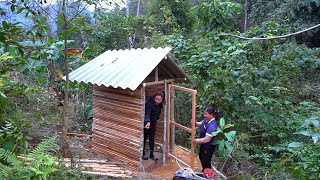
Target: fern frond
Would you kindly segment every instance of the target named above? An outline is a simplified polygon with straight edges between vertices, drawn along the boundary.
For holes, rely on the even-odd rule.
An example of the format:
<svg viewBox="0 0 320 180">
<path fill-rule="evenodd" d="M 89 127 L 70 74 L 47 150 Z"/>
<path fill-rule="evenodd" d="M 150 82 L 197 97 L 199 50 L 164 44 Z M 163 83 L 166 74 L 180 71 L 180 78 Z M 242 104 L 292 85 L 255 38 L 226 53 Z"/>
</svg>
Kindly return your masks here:
<svg viewBox="0 0 320 180">
<path fill-rule="evenodd" d="M 56 150 L 57 150 L 58 146 L 55 141 L 56 141 L 56 136 L 52 136 L 54 137 L 51 137 L 42 141 L 41 143 L 37 145 L 37 147 L 32 150 L 28 155 L 29 158 L 33 158 L 40 154 L 46 154 L 51 151 Z"/>
<path fill-rule="evenodd" d="M 14 166 L 18 166 L 21 165 L 21 161 L 19 161 L 19 160 L 15 155 L 15 154 L 10 151 L 6 150 L 2 148 L 0 148 L 0 161 L 1 159 L 3 160 L 7 163 Z"/>
<path fill-rule="evenodd" d="M 5 179 L 9 177 L 9 173 L 10 175 L 12 171 L 12 168 L 4 165 L 0 163 L 0 177 L 1 179 Z"/>
</svg>

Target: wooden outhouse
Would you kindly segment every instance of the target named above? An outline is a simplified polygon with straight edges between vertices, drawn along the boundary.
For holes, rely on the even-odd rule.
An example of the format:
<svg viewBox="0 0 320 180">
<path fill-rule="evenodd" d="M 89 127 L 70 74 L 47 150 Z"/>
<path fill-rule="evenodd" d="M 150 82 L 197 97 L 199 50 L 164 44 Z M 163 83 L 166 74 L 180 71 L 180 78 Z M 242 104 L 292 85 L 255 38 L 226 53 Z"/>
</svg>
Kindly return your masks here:
<svg viewBox="0 0 320 180">
<path fill-rule="evenodd" d="M 190 83 L 191 81 L 182 69 L 177 65 L 173 61 L 168 54 L 172 48 L 161 48 L 121 50 L 107 51 L 70 73 L 69 77 L 70 81 L 89 83 L 93 84 L 93 114 L 92 137 L 92 147 L 96 152 L 104 154 L 114 160 L 127 163 L 129 167 L 136 169 L 143 168 L 142 151 L 143 147 L 143 135 L 144 109 L 146 97 L 154 94 L 159 90 L 166 91 L 166 100 L 168 96 L 168 84 L 175 82 L 179 82 Z M 166 159 L 165 153 L 166 149 L 166 117 L 167 109 L 165 106 L 157 123 L 156 138 L 155 142 L 159 146 L 162 153 L 160 158 L 164 163 Z"/>
</svg>

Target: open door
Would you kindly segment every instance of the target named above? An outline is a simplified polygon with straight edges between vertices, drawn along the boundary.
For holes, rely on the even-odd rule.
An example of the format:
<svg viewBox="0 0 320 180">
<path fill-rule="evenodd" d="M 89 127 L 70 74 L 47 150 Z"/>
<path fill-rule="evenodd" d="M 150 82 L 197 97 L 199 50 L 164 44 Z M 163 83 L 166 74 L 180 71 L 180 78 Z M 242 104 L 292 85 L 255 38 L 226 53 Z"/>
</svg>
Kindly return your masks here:
<svg viewBox="0 0 320 180">
<path fill-rule="evenodd" d="M 155 154 L 163 164 L 164 165 L 166 161 L 166 148 L 167 122 L 167 103 L 165 103 L 164 106 L 163 110 L 157 122 L 156 136 L 155 141 L 156 148 L 154 152 Z M 143 105 L 143 110 L 142 114 L 144 114 L 144 112 L 145 106 L 144 108 L 145 102 L 147 97 L 153 95 L 158 91 L 160 90 L 164 90 L 165 92 L 165 102 L 169 102 L 168 97 L 169 92 L 168 87 L 169 84 L 174 82 L 173 78 L 168 80 L 149 82 L 143 83 L 142 89 L 141 90 Z M 149 159 L 148 161 L 144 160 L 142 160 L 142 151 L 143 147 L 141 147 L 141 154 L 140 161 L 145 170 L 154 167 L 155 165 L 154 161 Z M 144 116 L 142 116 L 142 117 L 141 131 L 143 132 L 144 128 Z M 141 140 L 142 142 L 143 140 L 143 135 L 142 133 Z M 145 146 L 148 146 L 148 142 L 147 145 Z"/>
<path fill-rule="evenodd" d="M 167 131 L 166 140 L 166 155 L 168 158 L 170 157 L 175 159 L 186 166 L 191 168 L 194 169 L 194 164 L 195 152 L 194 154 L 195 149 L 195 145 L 193 141 L 195 137 L 195 133 L 196 105 L 196 95 L 197 91 L 192 89 L 187 88 L 171 84 L 168 85 L 168 89 L 167 108 L 167 114 L 166 133 Z M 187 92 L 192 94 L 192 110 L 191 125 L 191 129 L 180 124 L 175 122 L 174 118 L 171 115 L 171 94 L 176 90 L 178 90 Z M 190 157 L 190 161 L 188 162 L 184 162 L 170 153 L 170 140 L 171 128 L 169 128 L 173 125 L 175 127 L 179 128 L 190 133 L 192 138 L 191 147 Z"/>
</svg>

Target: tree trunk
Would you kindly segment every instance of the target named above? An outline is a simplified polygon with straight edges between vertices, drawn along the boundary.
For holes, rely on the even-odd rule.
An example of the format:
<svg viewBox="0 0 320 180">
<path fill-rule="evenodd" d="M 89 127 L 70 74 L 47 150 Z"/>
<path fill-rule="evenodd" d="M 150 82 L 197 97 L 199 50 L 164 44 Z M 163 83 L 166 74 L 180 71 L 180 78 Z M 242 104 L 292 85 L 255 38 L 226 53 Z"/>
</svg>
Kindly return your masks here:
<svg viewBox="0 0 320 180">
<path fill-rule="evenodd" d="M 139 15 L 140 7 L 141 0 L 138 0 L 137 10 L 136 17 L 140 16 Z"/>
<path fill-rule="evenodd" d="M 130 14 L 130 0 L 126 0 L 126 17 L 128 18 Z M 130 49 L 133 45 L 133 38 L 131 35 L 128 39 L 129 47 Z"/>
<path fill-rule="evenodd" d="M 68 121 L 68 99 L 69 91 L 68 93 L 69 85 L 69 74 L 68 57 L 67 50 L 68 46 L 67 37 L 67 28 L 68 28 L 66 12 L 66 0 L 63 0 L 63 10 L 64 26 L 63 24 L 64 32 L 64 46 L 65 64 L 66 81 L 64 101 L 63 106 L 63 110 L 62 129 L 62 137 L 64 142 L 63 143 L 63 156 L 66 157 L 68 156 L 68 147 L 66 139 L 67 139 Z"/>
<path fill-rule="evenodd" d="M 130 0 L 126 0 L 126 17 L 129 17 L 130 13 L 129 15 L 130 11 L 130 7 L 129 9 L 130 4 Z"/>
<path fill-rule="evenodd" d="M 248 17 L 247 10 L 247 0 L 245 0 L 245 7 L 244 20 L 244 32 L 246 32 L 247 26 L 247 15 Z"/>
<path fill-rule="evenodd" d="M 140 9 L 140 2 L 141 4 L 140 0 L 138 0 L 137 10 L 136 17 L 140 16 L 139 15 Z M 137 32 L 135 32 L 132 39 L 132 47 L 136 46 L 135 45 L 136 33 Z"/>
<path fill-rule="evenodd" d="M 170 153 L 174 155 L 175 155 L 174 151 L 175 151 L 175 125 L 171 125 L 170 136 Z M 174 91 L 168 93 L 171 93 L 171 103 L 170 101 L 171 105 L 171 115 L 170 120 L 174 120 L 175 118 L 175 110 L 174 106 L 175 98 L 175 91 L 173 90 Z M 172 83 L 173 85 L 175 84 L 173 83 Z"/>
</svg>

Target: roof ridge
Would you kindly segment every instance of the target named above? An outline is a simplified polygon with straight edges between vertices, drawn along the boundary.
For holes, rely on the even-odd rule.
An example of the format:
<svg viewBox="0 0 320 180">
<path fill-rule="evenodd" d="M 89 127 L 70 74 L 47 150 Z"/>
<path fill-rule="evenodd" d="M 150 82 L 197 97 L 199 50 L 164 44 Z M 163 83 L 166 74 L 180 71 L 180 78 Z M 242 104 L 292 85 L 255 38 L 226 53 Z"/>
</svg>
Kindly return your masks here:
<svg viewBox="0 0 320 180">
<path fill-rule="evenodd" d="M 110 50 L 106 51 L 93 59 L 84 65 L 75 70 L 69 74 L 70 81 L 75 81 L 95 84 L 99 86 L 103 85 L 108 87 L 110 86 L 115 87 L 119 87 L 123 89 L 130 88 L 128 89 L 134 90 L 152 73 L 153 69 L 159 65 L 162 61 L 164 62 L 166 71 L 163 71 L 163 77 L 168 78 L 185 78 L 189 79 L 182 69 L 171 60 L 167 61 L 163 61 L 165 58 L 172 49 L 171 47 L 158 47 L 156 48 L 152 47 L 150 48 L 145 48 Z"/>
<path fill-rule="evenodd" d="M 156 47 L 158 48 L 150 47 L 138 48 L 124 49 L 109 49 L 105 51 L 109 52 L 124 51 L 130 51 L 134 50 L 132 51 L 141 50 L 154 50 L 163 49 L 163 50 L 167 48 L 172 49 L 172 47 L 168 46 L 164 46 L 166 47 Z"/>
</svg>

